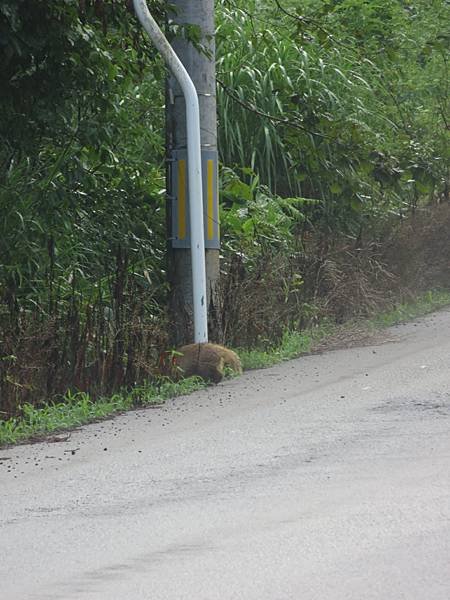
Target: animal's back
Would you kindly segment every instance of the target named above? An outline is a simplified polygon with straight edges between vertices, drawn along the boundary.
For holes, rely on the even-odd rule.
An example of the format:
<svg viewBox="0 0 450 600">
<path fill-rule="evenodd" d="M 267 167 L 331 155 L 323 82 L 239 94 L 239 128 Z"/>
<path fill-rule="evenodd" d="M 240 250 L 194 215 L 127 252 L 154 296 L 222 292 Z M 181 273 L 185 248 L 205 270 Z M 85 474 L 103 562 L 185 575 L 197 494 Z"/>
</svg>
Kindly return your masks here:
<svg viewBox="0 0 450 600">
<path fill-rule="evenodd" d="M 183 376 L 188 377 L 193 375 L 197 375 L 205 379 L 211 380 L 215 383 L 219 383 L 223 379 L 225 366 L 228 366 L 238 373 L 242 372 L 241 364 L 237 355 L 232 351 L 224 347 L 217 344 L 207 343 L 196 343 L 181 347 L 178 351 L 180 355 L 176 357 L 176 365 L 183 371 Z"/>
<path fill-rule="evenodd" d="M 241 362 L 237 354 L 233 351 L 223 346 L 216 344 L 206 344 L 215 350 L 216 350 L 223 360 L 224 366 L 228 366 L 234 371 L 240 374 L 242 373 L 242 369 Z"/>
</svg>

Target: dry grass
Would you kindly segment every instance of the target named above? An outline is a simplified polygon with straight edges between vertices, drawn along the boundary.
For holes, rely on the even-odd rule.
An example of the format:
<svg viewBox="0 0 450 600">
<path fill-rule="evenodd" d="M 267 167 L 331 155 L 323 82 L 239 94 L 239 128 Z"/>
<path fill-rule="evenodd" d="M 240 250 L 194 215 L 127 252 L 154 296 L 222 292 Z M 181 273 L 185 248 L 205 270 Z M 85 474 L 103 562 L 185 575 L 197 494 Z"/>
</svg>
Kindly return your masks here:
<svg viewBox="0 0 450 600">
<path fill-rule="evenodd" d="M 240 257 L 234 257 L 227 269 L 222 283 L 224 336 L 227 343 L 242 347 L 276 345 L 286 329 L 301 329 L 325 318 L 335 323 L 344 323 L 356 317 L 368 317 L 380 311 L 392 309 L 398 303 L 411 300 L 430 288 L 450 289 L 450 206 L 444 205 L 425 209 L 391 227 L 388 233 L 363 244 L 337 238 L 333 240 L 309 239 L 300 252 L 291 256 L 275 255 L 262 256 L 253 270 L 247 272 Z"/>
</svg>

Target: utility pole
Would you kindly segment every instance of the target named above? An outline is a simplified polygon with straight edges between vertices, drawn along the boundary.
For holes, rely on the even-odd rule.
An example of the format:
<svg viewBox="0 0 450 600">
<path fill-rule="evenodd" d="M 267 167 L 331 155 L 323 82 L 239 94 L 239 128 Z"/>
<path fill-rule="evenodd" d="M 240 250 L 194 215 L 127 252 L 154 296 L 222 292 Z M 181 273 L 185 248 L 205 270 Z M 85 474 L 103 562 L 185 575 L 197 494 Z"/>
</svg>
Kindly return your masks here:
<svg viewBox="0 0 450 600">
<path fill-rule="evenodd" d="M 198 93 L 200 114 L 206 257 L 206 273 L 209 333 L 211 341 L 221 341 L 221 327 L 219 301 L 219 230 L 217 170 L 217 138 L 214 21 L 214 0 L 171 0 L 170 5 L 173 10 L 169 16 L 172 21 L 183 26 L 194 26 L 200 35 L 200 43 L 204 50 L 198 49 L 184 37 L 177 36 L 171 44 L 193 81 Z M 166 137 L 167 179 L 168 276 L 170 288 L 169 308 L 171 321 L 170 334 L 171 342 L 176 346 L 193 341 L 193 299 L 190 245 L 186 158 L 187 139 L 184 97 L 175 78 L 171 74 L 167 81 L 166 104 Z"/>
</svg>

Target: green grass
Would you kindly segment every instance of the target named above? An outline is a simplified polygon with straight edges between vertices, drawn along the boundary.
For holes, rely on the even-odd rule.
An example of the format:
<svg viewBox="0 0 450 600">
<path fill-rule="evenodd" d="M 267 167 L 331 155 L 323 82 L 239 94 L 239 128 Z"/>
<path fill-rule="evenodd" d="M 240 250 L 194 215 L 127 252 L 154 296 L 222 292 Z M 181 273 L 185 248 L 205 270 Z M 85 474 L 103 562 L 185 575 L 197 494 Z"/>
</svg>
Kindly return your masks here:
<svg viewBox="0 0 450 600">
<path fill-rule="evenodd" d="M 205 382 L 196 376 L 175 383 L 165 378 L 153 383 L 146 383 L 131 390 L 117 393 L 108 398 L 93 399 L 86 392 L 68 393 L 56 402 L 46 403 L 37 408 L 28 404 L 23 406 L 21 416 L 0 422 L 0 445 L 11 444 L 30 439 L 42 437 L 52 432 L 70 429 L 136 407 L 163 404 L 167 399 L 194 392 L 206 386 Z M 286 331 L 279 345 L 267 350 L 241 350 L 239 353 L 244 370 L 263 368 L 309 353 L 318 342 L 324 341 L 338 331 L 339 327 L 329 322 L 323 322 L 318 326 L 301 332 L 293 331 Z M 369 329 L 377 329 L 413 319 L 426 314 L 450 304 L 450 291 L 430 291 L 416 298 L 413 302 L 403 303 L 364 322 Z"/>
<path fill-rule="evenodd" d="M 181 395 L 188 394 L 205 387 L 205 382 L 196 376 L 175 383 L 164 378 L 155 383 L 147 383 L 136 387 L 131 390 L 117 393 L 108 398 L 93 400 L 89 394 L 84 392 L 69 393 L 53 402 L 46 403 L 38 407 L 26 404 L 22 408 L 22 413 L 20 417 L 12 418 L 0 422 L 0 445 L 11 444 L 30 439 L 42 437 L 52 432 L 70 429 L 91 422 L 137 407 L 162 404 L 168 399 Z"/>
<path fill-rule="evenodd" d="M 315 343 L 323 339 L 332 332 L 333 326 L 328 322 L 324 322 L 316 327 L 301 332 L 295 331 L 285 331 L 279 345 L 265 350 L 258 349 L 250 350 L 239 350 L 239 354 L 244 371 L 245 370 L 264 368 L 311 352 Z"/>
<path fill-rule="evenodd" d="M 252 350 L 240 350 L 239 354 L 244 370 L 264 368 L 311 352 L 315 344 L 326 340 L 326 339 L 349 325 L 336 325 L 329 321 L 324 321 L 317 326 L 301 332 L 293 331 L 286 331 L 279 345 L 267 350 L 256 349 Z M 376 329 L 387 327 L 419 317 L 450 304 L 450 291 L 434 290 L 426 292 L 410 302 L 398 304 L 395 308 L 381 313 L 370 319 L 365 320 L 361 325 L 370 331 Z"/>
<path fill-rule="evenodd" d="M 450 291 L 442 290 L 431 290 L 417 297 L 414 301 L 400 304 L 389 311 L 381 313 L 370 320 L 376 327 L 387 327 L 419 317 L 444 307 L 450 305 Z"/>
</svg>

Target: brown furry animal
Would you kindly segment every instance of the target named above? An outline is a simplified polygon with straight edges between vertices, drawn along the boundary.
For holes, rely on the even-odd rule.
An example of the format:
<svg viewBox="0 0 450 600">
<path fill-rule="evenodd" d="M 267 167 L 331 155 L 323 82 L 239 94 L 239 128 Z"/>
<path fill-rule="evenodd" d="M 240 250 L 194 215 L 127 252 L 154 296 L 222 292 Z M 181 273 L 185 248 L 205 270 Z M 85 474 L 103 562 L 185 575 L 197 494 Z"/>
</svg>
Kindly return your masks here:
<svg viewBox="0 0 450 600">
<path fill-rule="evenodd" d="M 165 352 L 160 359 L 160 368 L 162 372 L 176 379 L 183 377 L 188 377 L 196 375 L 213 382 L 217 384 L 223 379 L 226 367 L 230 368 L 238 374 L 242 373 L 242 369 L 239 357 L 231 350 L 219 345 L 210 343 L 196 343 L 183 346 L 174 353 Z"/>
</svg>

